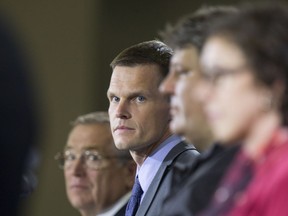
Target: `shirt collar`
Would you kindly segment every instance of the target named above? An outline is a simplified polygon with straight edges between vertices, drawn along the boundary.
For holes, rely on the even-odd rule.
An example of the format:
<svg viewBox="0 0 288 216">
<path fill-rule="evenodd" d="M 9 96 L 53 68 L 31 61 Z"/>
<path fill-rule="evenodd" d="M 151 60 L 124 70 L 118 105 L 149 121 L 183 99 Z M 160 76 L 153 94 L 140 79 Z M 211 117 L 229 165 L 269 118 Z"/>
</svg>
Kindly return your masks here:
<svg viewBox="0 0 288 216">
<path fill-rule="evenodd" d="M 111 216 L 116 214 L 128 201 L 131 195 L 131 192 L 128 193 L 123 196 L 115 203 L 110 207 L 102 212 L 96 215 L 99 216 Z"/>
<path fill-rule="evenodd" d="M 157 172 L 165 158 L 173 147 L 183 140 L 182 138 L 176 135 L 172 135 L 168 138 L 157 147 L 145 160 L 141 167 L 137 166 L 137 173 L 140 184 L 143 191 L 142 200 L 149 187 Z"/>
</svg>

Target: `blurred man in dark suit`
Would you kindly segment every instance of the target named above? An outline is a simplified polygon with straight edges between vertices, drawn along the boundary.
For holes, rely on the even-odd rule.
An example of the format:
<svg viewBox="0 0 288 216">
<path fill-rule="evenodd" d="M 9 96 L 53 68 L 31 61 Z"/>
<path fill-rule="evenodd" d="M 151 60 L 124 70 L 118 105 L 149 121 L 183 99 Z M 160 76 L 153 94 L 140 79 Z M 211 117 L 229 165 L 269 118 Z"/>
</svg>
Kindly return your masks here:
<svg viewBox="0 0 288 216">
<path fill-rule="evenodd" d="M 18 214 L 20 197 L 29 194 L 34 188 L 34 184 L 28 175 L 23 174 L 25 169 L 30 173 L 30 168 L 28 164 L 29 153 L 36 140 L 36 116 L 30 80 L 29 77 L 30 76 L 24 54 L 19 46 L 17 38 L 6 20 L 0 16 L 0 72 L 1 76 L 0 81 L 0 99 L 1 103 L 0 108 L 0 123 L 1 121 L 0 138 L 1 147 L 0 158 L 1 165 L 0 174 L 0 192 L 1 214 L 6 215 L 13 216 Z"/>
<path fill-rule="evenodd" d="M 169 215 L 192 215 L 205 208 L 215 190 L 218 183 L 221 179 L 239 146 L 224 146 L 217 143 L 213 145 L 213 137 L 209 126 L 196 88 L 199 83 L 201 76 L 201 71 L 199 57 L 203 44 L 209 31 L 211 20 L 236 12 L 236 8 L 226 7 L 209 7 L 202 8 L 194 13 L 184 17 L 173 27 L 169 26 L 162 34 L 165 42 L 175 50 L 170 62 L 170 70 L 168 75 L 161 84 L 160 89 L 162 92 L 170 96 L 172 120 L 169 125 L 172 131 L 183 136 L 195 145 L 199 149 L 203 152 L 197 159 L 186 164 L 186 166 L 175 166 L 173 170 L 173 179 L 171 183 L 171 191 L 162 208 L 162 214 L 166 216 Z M 210 145 L 211 147 L 207 150 Z"/>
</svg>

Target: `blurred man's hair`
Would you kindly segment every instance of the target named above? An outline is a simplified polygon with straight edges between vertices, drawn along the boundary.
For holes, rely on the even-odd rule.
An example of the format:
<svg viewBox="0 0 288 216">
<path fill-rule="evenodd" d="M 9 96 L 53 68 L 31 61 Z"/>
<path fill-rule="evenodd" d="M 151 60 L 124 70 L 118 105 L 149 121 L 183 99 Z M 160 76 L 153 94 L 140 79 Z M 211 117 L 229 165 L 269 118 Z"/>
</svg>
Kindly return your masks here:
<svg viewBox="0 0 288 216">
<path fill-rule="evenodd" d="M 174 49 L 181 49 L 191 45 L 197 47 L 200 51 L 209 31 L 212 20 L 223 17 L 227 15 L 236 13 L 238 11 L 235 7 L 229 6 L 210 6 L 208 7 L 203 7 L 199 9 L 195 12 L 187 15 L 179 19 L 179 21 L 173 26 L 170 24 L 167 25 L 165 30 L 164 30 L 159 33 L 165 43 L 169 46 Z"/>
</svg>

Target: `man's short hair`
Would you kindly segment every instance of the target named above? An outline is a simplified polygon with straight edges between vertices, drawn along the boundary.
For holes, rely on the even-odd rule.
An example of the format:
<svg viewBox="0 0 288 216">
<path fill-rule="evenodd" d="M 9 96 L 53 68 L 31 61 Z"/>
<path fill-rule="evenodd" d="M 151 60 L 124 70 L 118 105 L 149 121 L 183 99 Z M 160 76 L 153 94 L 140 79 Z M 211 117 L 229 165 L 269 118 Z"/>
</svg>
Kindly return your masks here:
<svg viewBox="0 0 288 216">
<path fill-rule="evenodd" d="M 203 7 L 199 9 L 195 12 L 187 15 L 183 17 L 173 26 L 170 24 L 167 25 L 165 30 L 159 33 L 162 38 L 164 42 L 174 49 L 180 49 L 188 47 L 190 45 L 196 46 L 200 51 L 207 36 L 212 20 L 231 14 L 235 13 L 238 11 L 235 7 L 229 6 L 212 6 L 210 7 Z"/>
<path fill-rule="evenodd" d="M 98 111 L 100 112 L 94 112 L 79 116 L 75 120 L 71 122 L 72 126 L 80 125 L 91 124 L 103 123 L 110 124 L 109 116 L 107 112 L 103 111 Z"/>
<path fill-rule="evenodd" d="M 172 55 L 172 49 L 162 42 L 157 40 L 151 40 L 134 45 L 124 50 L 119 54 L 116 57 L 111 63 L 110 65 L 113 69 L 117 66 L 126 66 L 131 67 L 139 65 L 147 65 L 151 64 L 158 65 L 161 71 L 161 74 L 165 77 L 169 71 L 169 67 L 170 59 Z"/>
</svg>

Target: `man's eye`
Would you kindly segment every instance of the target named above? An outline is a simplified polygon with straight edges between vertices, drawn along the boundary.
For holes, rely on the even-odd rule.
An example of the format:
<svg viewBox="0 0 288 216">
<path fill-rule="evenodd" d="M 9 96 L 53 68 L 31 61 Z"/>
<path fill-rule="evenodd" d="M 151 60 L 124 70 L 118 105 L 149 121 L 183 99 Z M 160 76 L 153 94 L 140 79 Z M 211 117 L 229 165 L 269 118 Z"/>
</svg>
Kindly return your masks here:
<svg viewBox="0 0 288 216">
<path fill-rule="evenodd" d="M 111 102 L 119 102 L 120 100 L 120 98 L 115 96 L 114 95 L 111 99 Z"/>
<path fill-rule="evenodd" d="M 214 79 L 214 78 L 211 74 L 207 73 L 203 73 L 203 71 L 200 75 L 201 79 L 208 82 L 212 82 Z"/>
<path fill-rule="evenodd" d="M 143 102 L 147 99 L 145 97 L 141 96 L 137 96 L 136 99 L 137 102 Z"/>
<path fill-rule="evenodd" d="M 91 153 L 86 155 L 86 159 L 90 161 L 99 161 L 100 160 L 99 155 L 98 155 Z"/>
<path fill-rule="evenodd" d="M 180 70 L 178 71 L 177 72 L 178 76 L 184 76 L 188 75 L 191 71 L 192 70 Z"/>
<path fill-rule="evenodd" d="M 71 161 L 75 160 L 76 156 L 75 158 L 75 155 L 70 153 L 71 154 L 66 154 L 65 157 L 65 161 Z"/>
<path fill-rule="evenodd" d="M 220 72 L 202 74 L 202 78 L 207 81 L 213 84 L 217 84 L 221 83 L 224 79 L 229 73 L 224 72 L 220 71 Z"/>
</svg>

